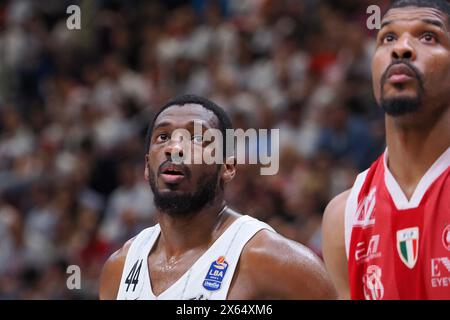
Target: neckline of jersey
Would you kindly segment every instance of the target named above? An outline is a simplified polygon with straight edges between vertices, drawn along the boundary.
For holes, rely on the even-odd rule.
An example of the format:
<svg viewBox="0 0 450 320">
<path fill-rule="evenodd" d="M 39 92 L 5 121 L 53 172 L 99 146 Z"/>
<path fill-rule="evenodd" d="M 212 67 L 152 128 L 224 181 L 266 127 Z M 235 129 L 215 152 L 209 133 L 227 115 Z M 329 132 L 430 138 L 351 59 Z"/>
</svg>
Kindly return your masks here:
<svg viewBox="0 0 450 320">
<path fill-rule="evenodd" d="M 148 257 L 158 238 L 160 234 L 161 230 L 159 224 L 155 224 L 156 229 L 151 241 L 149 241 L 148 249 L 144 250 L 146 261 L 147 261 L 145 271 L 145 281 L 148 281 L 150 293 L 152 297 L 156 299 L 160 299 L 166 295 L 181 283 L 190 274 L 191 270 L 195 269 L 199 265 L 204 264 L 210 253 L 219 244 L 221 239 L 222 239 L 235 230 L 250 217 L 247 215 L 243 215 L 234 220 L 211 245 L 187 270 L 183 273 L 181 277 L 177 279 L 174 283 L 163 291 L 158 295 L 154 295 L 148 264 Z"/>
<path fill-rule="evenodd" d="M 386 148 L 383 158 L 384 170 L 384 178 L 387 189 L 395 205 L 398 210 L 404 210 L 417 208 L 420 204 L 425 194 L 429 188 L 437 179 L 441 174 L 447 170 L 450 165 L 450 146 L 434 163 L 427 171 L 420 180 L 415 189 L 410 199 L 408 200 L 405 194 L 390 171 L 387 164 L 388 152 L 388 148 Z"/>
</svg>

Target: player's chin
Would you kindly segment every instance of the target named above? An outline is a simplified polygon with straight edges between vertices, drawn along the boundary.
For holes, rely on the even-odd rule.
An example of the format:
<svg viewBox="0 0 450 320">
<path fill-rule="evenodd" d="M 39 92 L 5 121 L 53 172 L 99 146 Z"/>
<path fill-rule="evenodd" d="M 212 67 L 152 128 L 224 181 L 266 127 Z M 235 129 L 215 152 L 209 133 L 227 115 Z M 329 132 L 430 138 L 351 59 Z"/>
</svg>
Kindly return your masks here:
<svg viewBox="0 0 450 320">
<path fill-rule="evenodd" d="M 384 93 L 383 97 L 385 100 L 408 99 L 417 99 L 419 96 L 418 90 L 415 88 L 398 88 L 392 87 L 394 88 L 388 88 Z"/>
<path fill-rule="evenodd" d="M 158 193 L 162 194 L 166 194 L 181 195 L 189 193 L 189 186 L 188 186 L 184 183 L 161 183 L 158 188 Z"/>
</svg>

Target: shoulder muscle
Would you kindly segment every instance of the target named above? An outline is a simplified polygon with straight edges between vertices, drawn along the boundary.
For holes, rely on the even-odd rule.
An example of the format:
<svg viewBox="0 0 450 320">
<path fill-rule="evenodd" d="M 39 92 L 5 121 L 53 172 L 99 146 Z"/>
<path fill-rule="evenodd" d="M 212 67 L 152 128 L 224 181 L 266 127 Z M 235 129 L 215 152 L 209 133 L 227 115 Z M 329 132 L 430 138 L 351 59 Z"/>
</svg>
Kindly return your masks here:
<svg viewBox="0 0 450 320">
<path fill-rule="evenodd" d="M 122 273 L 124 267 L 127 254 L 130 246 L 134 239 L 134 237 L 125 243 L 124 246 L 112 254 L 105 263 L 102 270 L 100 278 L 99 297 L 102 300 L 112 300 L 117 298 L 117 296 L 120 284 Z"/>
<path fill-rule="evenodd" d="M 325 210 L 322 224 L 323 250 L 324 259 L 327 269 L 331 276 L 341 299 L 349 299 L 348 270 L 348 265 L 345 247 L 345 209 L 350 190 L 347 190 L 331 200 Z"/>
<path fill-rule="evenodd" d="M 324 266 L 320 259 L 311 250 L 300 244 L 270 231 L 264 230 L 256 234 L 245 247 L 243 252 L 241 268 L 249 270 L 248 274 L 251 276 L 259 291 L 268 299 L 331 299 L 336 298 L 336 293 L 331 281 L 325 270 Z"/>
</svg>

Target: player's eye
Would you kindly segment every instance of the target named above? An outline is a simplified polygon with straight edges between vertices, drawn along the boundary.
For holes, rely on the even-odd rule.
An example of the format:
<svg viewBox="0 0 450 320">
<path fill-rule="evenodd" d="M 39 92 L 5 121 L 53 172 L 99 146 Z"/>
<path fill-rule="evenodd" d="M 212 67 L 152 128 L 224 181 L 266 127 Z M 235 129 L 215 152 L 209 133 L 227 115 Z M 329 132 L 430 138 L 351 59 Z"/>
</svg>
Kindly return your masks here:
<svg viewBox="0 0 450 320">
<path fill-rule="evenodd" d="M 430 32 L 427 32 L 423 34 L 420 39 L 421 41 L 428 44 L 432 44 L 437 42 L 437 37 L 434 33 Z"/>
<path fill-rule="evenodd" d="M 159 134 L 156 138 L 156 142 L 158 143 L 159 142 L 164 142 L 168 140 L 169 139 L 169 135 L 165 133 L 163 133 Z"/>
<path fill-rule="evenodd" d="M 383 44 L 390 43 L 394 41 L 395 41 L 396 38 L 394 34 L 390 33 L 389 33 L 384 36 L 383 35 L 382 42 Z"/>
<path fill-rule="evenodd" d="M 195 143 L 202 143 L 203 141 L 203 136 L 201 135 L 196 135 L 192 136 L 192 141 Z"/>
</svg>

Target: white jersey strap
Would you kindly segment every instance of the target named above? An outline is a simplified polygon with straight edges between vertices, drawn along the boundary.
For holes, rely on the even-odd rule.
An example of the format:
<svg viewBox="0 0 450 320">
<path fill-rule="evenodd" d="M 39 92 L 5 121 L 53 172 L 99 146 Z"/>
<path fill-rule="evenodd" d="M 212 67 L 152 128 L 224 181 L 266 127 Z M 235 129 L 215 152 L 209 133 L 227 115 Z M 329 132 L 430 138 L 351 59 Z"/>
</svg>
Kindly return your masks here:
<svg viewBox="0 0 450 320">
<path fill-rule="evenodd" d="M 153 246 L 159 236 L 160 228 L 158 224 L 154 226 L 143 230 L 134 239 L 129 248 L 123 270 L 117 298 L 119 300 L 134 300 L 138 298 L 144 287 L 145 279 L 145 271 L 148 267 L 147 259 L 145 254 L 148 250 L 149 246 Z"/>
<path fill-rule="evenodd" d="M 351 235 L 352 230 L 355 216 L 357 211 L 358 201 L 358 197 L 367 175 L 369 169 L 366 170 L 358 175 L 348 197 L 346 203 L 345 209 L 344 226 L 345 245 L 347 260 L 349 255 Z"/>
</svg>

